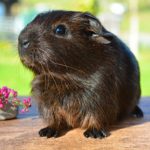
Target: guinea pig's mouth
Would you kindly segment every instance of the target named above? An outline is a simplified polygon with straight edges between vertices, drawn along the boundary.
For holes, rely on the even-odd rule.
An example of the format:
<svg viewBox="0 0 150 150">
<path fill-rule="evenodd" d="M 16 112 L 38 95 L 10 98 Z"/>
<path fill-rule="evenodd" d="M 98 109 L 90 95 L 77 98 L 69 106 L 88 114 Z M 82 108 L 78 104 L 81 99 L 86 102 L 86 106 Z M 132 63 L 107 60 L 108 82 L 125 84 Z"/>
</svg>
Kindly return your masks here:
<svg viewBox="0 0 150 150">
<path fill-rule="evenodd" d="M 21 57 L 20 58 L 20 59 L 25 66 L 30 67 L 34 67 L 35 65 L 34 61 L 29 58 L 25 56 Z"/>
<path fill-rule="evenodd" d="M 36 74 L 41 74 L 41 68 L 37 65 L 35 61 L 30 59 L 31 58 L 25 57 L 20 57 L 20 59 L 24 66 L 31 70 L 32 71 Z"/>
</svg>

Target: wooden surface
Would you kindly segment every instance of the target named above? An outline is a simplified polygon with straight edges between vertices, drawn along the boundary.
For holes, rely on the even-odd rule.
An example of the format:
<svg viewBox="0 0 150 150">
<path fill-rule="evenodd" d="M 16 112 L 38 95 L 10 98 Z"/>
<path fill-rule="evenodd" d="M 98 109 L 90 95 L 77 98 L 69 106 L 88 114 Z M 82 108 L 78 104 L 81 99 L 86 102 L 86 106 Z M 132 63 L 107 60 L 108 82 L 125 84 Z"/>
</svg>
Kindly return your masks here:
<svg viewBox="0 0 150 150">
<path fill-rule="evenodd" d="M 79 129 L 75 129 L 68 132 L 62 136 L 58 138 L 52 138 L 48 139 L 44 137 L 39 137 L 38 130 L 46 126 L 38 116 L 37 109 L 34 103 L 30 112 L 26 114 L 22 114 L 18 115 L 18 119 L 11 120 L 5 121 L 0 121 L 0 150 L 143 150 L 150 150 L 150 97 L 146 97 L 142 99 L 140 105 L 145 114 L 144 118 L 140 119 L 130 118 L 119 124 L 112 127 L 110 136 L 104 139 L 94 139 L 88 138 L 88 139 L 83 136 L 83 130 Z"/>
</svg>

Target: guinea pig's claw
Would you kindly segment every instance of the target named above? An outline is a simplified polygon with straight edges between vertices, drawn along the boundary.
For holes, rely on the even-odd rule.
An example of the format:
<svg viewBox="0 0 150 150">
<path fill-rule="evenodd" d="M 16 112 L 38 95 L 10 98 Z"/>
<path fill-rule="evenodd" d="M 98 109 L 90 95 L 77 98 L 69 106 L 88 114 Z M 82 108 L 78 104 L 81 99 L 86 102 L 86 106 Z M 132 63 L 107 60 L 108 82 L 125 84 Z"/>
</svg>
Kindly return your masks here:
<svg viewBox="0 0 150 150">
<path fill-rule="evenodd" d="M 84 132 L 84 136 L 88 138 L 90 137 L 93 138 L 100 138 L 101 139 L 106 137 L 109 136 L 109 133 L 108 133 L 102 129 L 100 130 L 98 130 L 94 128 L 92 129 L 88 129 Z"/>
<path fill-rule="evenodd" d="M 57 138 L 55 137 L 58 137 L 58 131 L 55 130 L 49 127 L 45 127 L 47 128 L 44 128 L 39 131 L 39 135 L 42 137 L 46 136 L 48 138 L 53 137 Z"/>
</svg>

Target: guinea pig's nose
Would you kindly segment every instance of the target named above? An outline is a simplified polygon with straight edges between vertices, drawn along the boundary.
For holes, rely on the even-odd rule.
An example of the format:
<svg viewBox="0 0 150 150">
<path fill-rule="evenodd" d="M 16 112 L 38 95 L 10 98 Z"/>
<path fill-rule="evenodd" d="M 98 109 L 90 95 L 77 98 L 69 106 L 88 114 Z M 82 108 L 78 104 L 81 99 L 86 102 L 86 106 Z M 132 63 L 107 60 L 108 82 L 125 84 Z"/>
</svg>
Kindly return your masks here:
<svg viewBox="0 0 150 150">
<path fill-rule="evenodd" d="M 29 47 L 30 43 L 28 39 L 25 39 L 21 41 L 21 46 L 22 48 L 27 49 Z"/>
</svg>

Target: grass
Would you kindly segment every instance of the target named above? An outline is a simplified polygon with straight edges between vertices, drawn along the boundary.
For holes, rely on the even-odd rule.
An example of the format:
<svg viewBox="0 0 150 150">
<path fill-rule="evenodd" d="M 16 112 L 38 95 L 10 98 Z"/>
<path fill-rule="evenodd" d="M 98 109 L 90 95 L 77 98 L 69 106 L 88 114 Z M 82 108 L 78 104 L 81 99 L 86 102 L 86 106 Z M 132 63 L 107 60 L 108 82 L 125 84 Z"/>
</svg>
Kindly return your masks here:
<svg viewBox="0 0 150 150">
<path fill-rule="evenodd" d="M 11 43 L 1 42 L 0 43 L 1 50 L 0 55 L 0 87 L 4 85 L 5 85 L 14 89 L 18 91 L 20 95 L 30 95 L 30 91 L 31 87 L 30 88 L 30 83 L 33 77 L 32 73 L 27 69 L 23 67 L 23 66 L 21 63 L 17 54 L 17 48 L 14 48 Z M 147 47 L 142 46 L 140 47 L 139 56 L 139 61 L 141 73 L 141 79 L 142 95 L 145 96 L 149 96 L 150 94 L 150 52 Z"/>
<path fill-rule="evenodd" d="M 143 46 L 141 48 L 140 46 L 139 56 L 139 60 L 141 75 L 141 81 L 142 95 L 145 96 L 150 96 L 150 50 Z"/>
<path fill-rule="evenodd" d="M 30 83 L 32 78 L 32 74 L 30 71 L 23 67 L 23 66 L 21 63 L 17 54 L 17 48 L 14 48 L 11 43 L 5 42 L 0 42 L 0 49 L 1 47 L 0 56 L 0 87 L 4 86 L 5 85 L 14 89 L 18 91 L 20 95 L 30 95 Z"/>
</svg>

